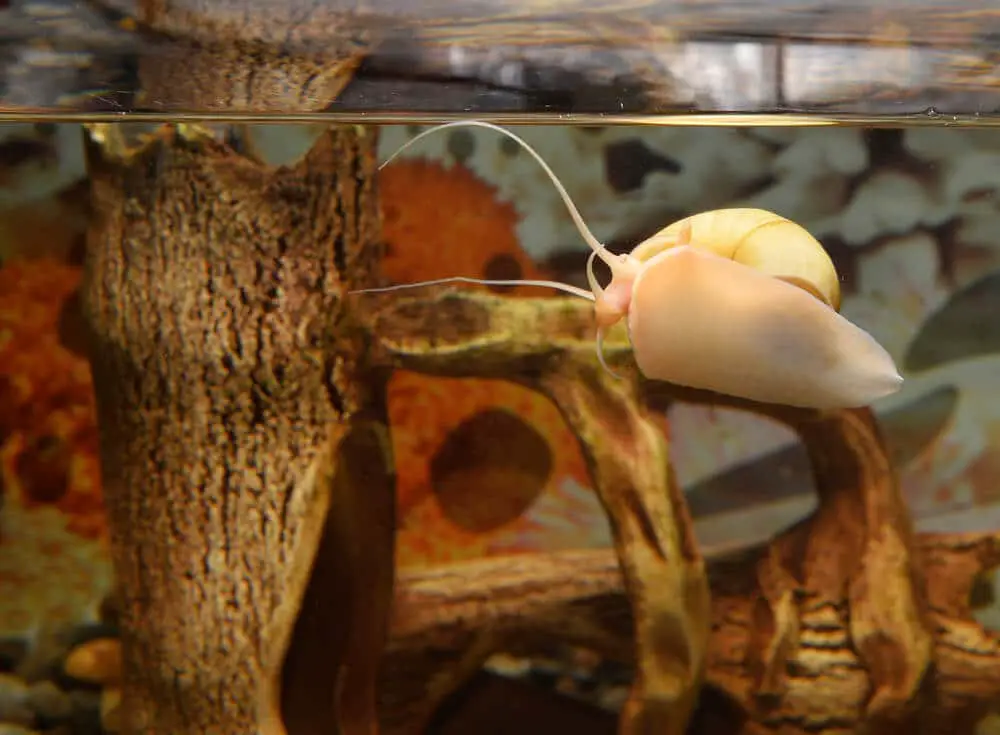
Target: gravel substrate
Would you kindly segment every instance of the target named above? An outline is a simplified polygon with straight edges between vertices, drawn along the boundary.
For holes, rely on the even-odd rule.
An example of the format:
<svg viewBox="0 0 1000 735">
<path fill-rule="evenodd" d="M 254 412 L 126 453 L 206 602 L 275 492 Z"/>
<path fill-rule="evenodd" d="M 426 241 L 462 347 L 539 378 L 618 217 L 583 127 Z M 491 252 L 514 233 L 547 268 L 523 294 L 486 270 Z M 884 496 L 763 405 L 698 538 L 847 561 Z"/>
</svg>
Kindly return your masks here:
<svg viewBox="0 0 1000 735">
<path fill-rule="evenodd" d="M 105 621 L 62 629 L 38 631 L 31 641 L 0 639 L 0 735 L 103 735 L 117 732 L 117 708 L 120 695 L 120 647 L 114 623 Z"/>
<path fill-rule="evenodd" d="M 490 672 L 511 678 L 520 679 L 540 687 L 554 691 L 588 703 L 610 712 L 619 713 L 627 698 L 633 675 L 630 667 L 614 662 L 605 660 L 589 650 L 568 647 L 554 650 L 545 656 L 521 657 L 506 655 L 498 655 L 491 658 L 484 667 Z"/>
</svg>

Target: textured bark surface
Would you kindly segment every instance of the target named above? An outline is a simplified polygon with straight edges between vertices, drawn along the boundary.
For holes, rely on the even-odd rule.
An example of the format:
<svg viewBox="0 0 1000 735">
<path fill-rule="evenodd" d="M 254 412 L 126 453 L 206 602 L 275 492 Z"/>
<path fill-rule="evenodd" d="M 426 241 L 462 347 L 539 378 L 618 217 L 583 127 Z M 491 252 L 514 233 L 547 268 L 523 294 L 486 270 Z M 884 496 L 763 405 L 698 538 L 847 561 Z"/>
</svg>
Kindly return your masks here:
<svg viewBox="0 0 1000 735">
<path fill-rule="evenodd" d="M 295 735 L 338 718 L 346 733 L 371 732 L 374 701 L 372 662 L 380 649 L 391 585 L 392 499 L 387 442 L 379 434 L 379 375 L 365 383 L 364 343 L 352 328 L 342 298 L 344 289 L 367 283 L 376 260 L 379 222 L 374 180 L 374 133 L 351 127 L 332 129 L 294 167 L 270 169 L 239 156 L 196 127 L 167 127 L 132 151 L 125 148 L 118 128 L 94 126 L 89 149 L 95 214 L 89 238 L 84 304 L 92 335 L 92 363 L 98 402 L 105 493 L 121 607 L 124 654 L 124 732 L 175 735 L 194 733 L 259 733 Z M 333 635 L 323 655 L 324 670 L 304 676 L 295 670 L 311 662 L 292 641 L 296 617 L 307 631 L 312 610 L 299 617 L 303 600 L 323 613 Z M 282 692 L 282 664 L 291 645 L 289 681 L 317 680 L 325 692 L 306 716 Z M 308 580 L 318 551 L 314 572 L 327 574 L 322 596 Z M 351 706 L 335 710 L 334 691 L 350 696 Z M 365 463 L 338 462 L 338 452 Z"/>
<path fill-rule="evenodd" d="M 584 359 L 560 361 L 556 370 L 541 374 L 538 384 L 556 403 L 581 443 L 597 492 L 608 516 L 633 613 L 636 656 L 640 666 L 620 723 L 621 734 L 683 735 L 701 686 L 709 628 L 709 592 L 702 558 L 694 537 L 691 518 L 673 476 L 664 431 L 640 400 L 636 383 L 616 379 L 603 369 L 589 349 Z"/>
<path fill-rule="evenodd" d="M 976 540 L 928 537 L 916 545 L 890 457 L 872 413 L 867 408 L 829 414 L 764 406 L 693 391 L 610 379 L 595 363 L 588 304 L 564 299 L 514 300 L 474 294 L 448 293 L 425 299 L 397 298 L 376 315 L 372 327 L 387 358 L 408 368 L 448 374 L 498 374 L 516 378 L 549 394 L 556 401 L 587 454 L 597 489 L 611 521 L 633 628 L 636 680 L 620 723 L 620 732 L 683 732 L 707 662 L 710 681 L 738 706 L 712 713 L 703 709 L 690 725 L 695 732 L 716 735 L 738 732 L 758 734 L 969 732 L 997 692 L 992 684 L 976 683 L 973 697 L 964 676 L 992 678 L 982 658 L 977 666 L 969 654 L 998 655 L 994 639 L 970 622 L 968 596 L 972 576 L 995 563 L 992 537 Z M 812 463 L 819 500 L 817 511 L 763 548 L 716 570 L 710 614 L 702 567 L 683 502 L 670 478 L 664 442 L 634 395 L 640 391 L 758 411 L 785 422 L 800 434 Z M 548 609 L 538 622 L 522 622 L 520 634 L 530 637 L 559 630 L 552 616 L 569 609 L 583 620 L 595 619 L 584 598 L 575 606 L 565 598 L 572 590 L 556 579 L 592 576 L 608 584 L 608 569 L 586 556 L 577 572 L 553 571 L 545 559 L 517 561 L 525 577 L 511 581 L 509 567 L 499 574 L 491 593 L 505 603 L 446 625 L 457 665 L 445 674 L 441 649 L 434 662 L 410 663 L 409 677 L 436 670 L 438 681 L 456 682 L 511 638 L 482 633 L 510 629 L 503 610 Z M 461 568 L 437 576 L 450 582 L 431 593 L 421 579 L 423 597 L 437 601 L 422 617 L 409 603 L 409 613 L 440 635 L 434 610 L 454 612 L 465 604 Z M 604 620 L 616 621 L 616 628 L 593 633 L 596 649 L 624 636 L 621 614 L 609 614 L 607 591 L 598 595 Z M 615 362 L 626 348 L 621 329 L 608 337 L 607 354 Z M 941 570 L 964 560 L 962 583 Z M 384 700 L 383 721 L 391 721 L 398 701 Z M 406 637 L 418 651 L 429 643 L 409 629 Z M 952 630 L 971 636 L 960 642 Z M 398 594 L 409 600 L 408 584 Z M 947 730 L 960 722 L 966 730 Z"/>
<path fill-rule="evenodd" d="M 899 732 L 921 735 L 972 735 L 1000 697 L 1000 638 L 973 620 L 972 592 L 1000 562 L 1000 534 L 919 534 L 913 548 L 924 562 L 928 595 L 928 623 L 936 672 L 910 702 L 914 717 L 904 728 L 865 719 L 863 703 L 872 690 L 869 674 L 850 640 L 850 632 L 840 612 L 849 605 L 845 596 L 830 610 L 802 610 L 800 647 L 787 664 L 794 682 L 784 697 L 784 718 L 780 721 L 759 706 L 759 618 L 755 610 L 764 591 L 757 576 L 761 561 L 771 557 L 771 545 L 707 562 L 712 594 L 711 615 L 712 633 L 707 660 L 707 685 L 688 731 L 689 735 L 849 734 Z M 403 662 L 407 682 L 431 671 L 441 678 L 448 661 L 474 650 L 465 642 L 492 629 L 499 632 L 490 645 L 477 648 L 478 657 L 533 641 L 563 640 L 588 647 L 616 658 L 632 657 L 630 606 L 616 556 L 610 551 L 534 554 L 403 574 L 398 581 L 397 605 L 411 612 L 408 622 L 397 616 L 384 668 L 382 721 L 392 720 L 401 700 L 387 696 L 390 691 L 404 691 Z M 887 652 L 875 655 L 883 665 L 895 662 Z M 386 727 L 385 733 L 417 732 L 403 727 Z M 519 615 L 523 606 L 533 614 Z M 572 580 L 593 580 L 591 585 Z"/>
<path fill-rule="evenodd" d="M 600 368 L 594 353 L 594 327 L 589 303 L 558 299 L 508 299 L 471 294 L 447 293 L 431 299 L 389 298 L 390 304 L 374 315 L 371 327 L 386 360 L 409 369 L 452 375 L 500 376 L 519 381 L 550 396 L 579 440 L 597 491 L 609 519 L 633 613 L 633 635 L 638 671 L 621 723 L 621 735 L 683 733 L 702 682 L 708 634 L 708 588 L 703 562 L 691 529 L 691 520 L 671 474 L 665 435 L 653 415 L 642 406 L 636 380 L 619 380 Z M 475 669 L 490 641 L 478 638 L 457 668 L 441 680 L 458 681 Z M 618 358 L 623 351 L 622 328 L 609 337 L 607 355 Z"/>
<path fill-rule="evenodd" d="M 143 108 L 155 111 L 306 112 L 320 111 L 330 106 L 351 79 L 371 45 L 372 35 L 355 2 L 327 5 L 310 0 L 290 0 L 255 7 L 253 0 L 205 2 L 198 0 L 153 0 L 135 8 L 137 19 L 145 27 L 171 39 L 167 42 L 141 44 L 139 48 L 137 103 Z"/>
<path fill-rule="evenodd" d="M 513 646 L 542 647 L 554 640 L 594 647 L 607 657 L 632 660 L 632 615 L 625 598 L 621 596 L 621 576 L 616 556 L 606 551 L 580 551 L 547 556 L 523 555 L 443 566 L 405 575 L 395 598 L 390 639 L 380 682 L 380 712 L 383 735 L 421 732 L 443 701 L 476 674 L 488 656 Z"/>
<path fill-rule="evenodd" d="M 812 732 L 913 732 L 927 717 L 913 706 L 932 661 L 932 629 L 927 616 L 926 591 L 920 556 L 913 544 L 911 527 L 888 454 L 871 412 L 866 409 L 794 420 L 812 461 L 820 507 L 807 519 L 779 535 L 755 561 L 756 590 L 751 593 L 744 623 L 747 643 L 738 662 L 738 676 L 726 680 L 726 657 L 717 655 L 718 681 L 748 707 L 753 724 L 747 732 L 803 733 Z"/>
</svg>

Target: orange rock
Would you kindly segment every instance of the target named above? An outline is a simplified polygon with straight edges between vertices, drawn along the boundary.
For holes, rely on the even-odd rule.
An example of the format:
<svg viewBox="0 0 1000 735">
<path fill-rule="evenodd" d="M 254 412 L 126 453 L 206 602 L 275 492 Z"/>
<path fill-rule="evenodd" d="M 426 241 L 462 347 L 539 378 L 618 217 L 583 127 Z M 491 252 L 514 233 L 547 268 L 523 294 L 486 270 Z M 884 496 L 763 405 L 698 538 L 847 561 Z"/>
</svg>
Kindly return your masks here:
<svg viewBox="0 0 1000 735">
<path fill-rule="evenodd" d="M 121 656 L 121 642 L 114 638 L 98 638 L 79 645 L 70 651 L 64 662 L 64 672 L 73 679 L 101 685 L 114 685 L 120 682 L 122 665 Z"/>
</svg>

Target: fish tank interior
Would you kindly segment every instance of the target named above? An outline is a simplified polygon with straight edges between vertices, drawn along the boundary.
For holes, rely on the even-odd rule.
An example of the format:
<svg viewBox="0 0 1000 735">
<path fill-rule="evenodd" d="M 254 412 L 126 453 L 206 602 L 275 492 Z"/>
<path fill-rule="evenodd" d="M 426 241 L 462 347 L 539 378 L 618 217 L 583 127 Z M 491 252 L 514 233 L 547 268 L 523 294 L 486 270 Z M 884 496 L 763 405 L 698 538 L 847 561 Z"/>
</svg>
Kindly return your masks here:
<svg viewBox="0 0 1000 735">
<path fill-rule="evenodd" d="M 1000 151 L 1000 16 L 989 2 L 742 0 L 403 2 L 0 0 L 0 735 L 483 735 L 551 733 L 657 735 L 1000 735 Z"/>
</svg>

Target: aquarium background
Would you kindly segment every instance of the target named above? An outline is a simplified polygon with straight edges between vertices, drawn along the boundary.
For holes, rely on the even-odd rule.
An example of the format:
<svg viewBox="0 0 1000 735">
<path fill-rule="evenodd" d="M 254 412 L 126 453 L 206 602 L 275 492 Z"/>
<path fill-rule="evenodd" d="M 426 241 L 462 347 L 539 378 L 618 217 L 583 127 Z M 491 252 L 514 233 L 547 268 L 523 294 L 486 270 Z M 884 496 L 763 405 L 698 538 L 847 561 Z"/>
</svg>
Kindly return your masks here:
<svg viewBox="0 0 1000 735">
<path fill-rule="evenodd" d="M 702 210 L 731 206 L 764 207 L 796 220 L 822 240 L 844 278 L 843 314 L 870 332 L 890 351 L 907 380 L 901 392 L 875 406 L 897 462 L 905 495 L 922 530 L 975 530 L 1000 528 L 1000 130 L 921 127 L 871 130 L 847 127 L 780 128 L 518 126 L 518 130 L 551 163 L 597 236 L 616 249 L 626 249 L 669 222 Z M 80 126 L 0 123 L 0 532 L 0 656 L 22 657 L 68 626 L 98 626 L 112 581 L 101 505 L 96 423 L 87 361 L 82 354 L 77 297 L 88 212 Z M 610 532 L 572 435 L 546 397 L 503 381 L 443 379 L 399 371 L 390 382 L 390 418 L 398 471 L 399 565 L 419 566 L 496 554 L 610 546 Z M 381 172 L 387 278 L 398 283 L 455 275 L 489 278 L 549 278 L 584 285 L 585 249 L 551 183 L 530 157 L 493 131 L 456 128 L 422 140 Z M 810 512 L 815 505 L 806 455 L 786 426 L 735 410 L 677 404 L 662 409 L 679 480 L 687 494 L 699 537 L 708 554 L 757 543 Z M 309 147 L 317 126 L 248 127 L 246 143 L 268 161 L 290 161 Z M 385 158 L 420 128 L 401 125 L 382 129 L 380 153 Z M 979 619 L 1000 628 L 1000 608 L 986 604 Z M 519 287 L 502 293 L 559 296 Z"/>
</svg>

